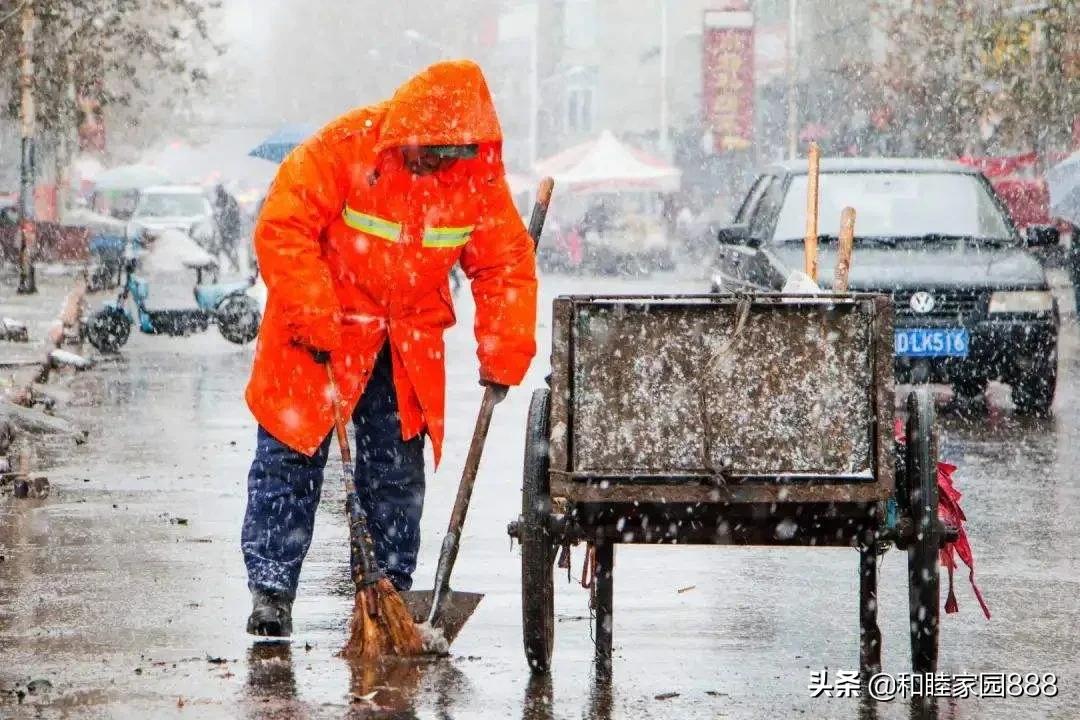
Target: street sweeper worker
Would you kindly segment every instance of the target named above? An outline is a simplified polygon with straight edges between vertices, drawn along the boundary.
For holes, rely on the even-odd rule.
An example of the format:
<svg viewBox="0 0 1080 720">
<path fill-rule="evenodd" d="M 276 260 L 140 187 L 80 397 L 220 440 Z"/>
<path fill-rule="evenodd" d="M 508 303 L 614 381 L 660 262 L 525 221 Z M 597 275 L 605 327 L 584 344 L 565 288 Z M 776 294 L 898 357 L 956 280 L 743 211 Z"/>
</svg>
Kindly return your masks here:
<svg viewBox="0 0 1080 720">
<path fill-rule="evenodd" d="M 456 322 L 447 278 L 457 262 L 472 283 L 480 383 L 501 390 L 521 382 L 535 352 L 536 278 L 533 244 L 512 202 L 501 158 L 502 134 L 487 84 L 478 65 L 465 60 L 434 64 L 402 85 L 388 101 L 348 112 L 320 130 L 286 157 L 270 189 L 257 222 L 253 244 L 269 296 L 245 398 L 259 425 L 255 457 L 250 469 L 242 545 L 254 605 L 246 629 L 256 635 L 290 635 L 292 606 L 304 557 L 310 544 L 333 427 L 333 396 L 324 362 L 331 363 L 344 409 L 351 410 L 356 434 L 356 486 L 370 524 L 378 563 L 398 590 L 409 590 L 416 564 L 425 484 L 424 442 L 429 437 L 436 465 L 443 451 L 445 381 L 443 331 Z"/>
</svg>

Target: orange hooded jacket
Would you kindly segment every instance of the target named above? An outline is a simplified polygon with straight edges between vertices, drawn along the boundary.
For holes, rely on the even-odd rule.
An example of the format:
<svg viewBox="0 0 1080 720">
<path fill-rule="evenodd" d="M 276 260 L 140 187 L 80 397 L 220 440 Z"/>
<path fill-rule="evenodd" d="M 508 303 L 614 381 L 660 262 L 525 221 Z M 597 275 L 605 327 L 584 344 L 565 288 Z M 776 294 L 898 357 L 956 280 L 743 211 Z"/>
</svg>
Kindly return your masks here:
<svg viewBox="0 0 1080 720">
<path fill-rule="evenodd" d="M 403 440 L 428 430 L 438 464 L 443 440 L 445 381 L 443 331 L 456 322 L 448 282 L 450 268 L 458 261 L 470 280 L 476 305 L 475 329 L 481 378 L 506 385 L 520 384 L 535 352 L 536 281 L 534 247 L 512 202 L 501 160 L 502 136 L 491 97 L 480 68 L 470 61 L 453 61 L 434 64 L 404 84 L 389 101 L 351 111 L 328 124 L 286 157 L 269 191 L 256 226 L 254 244 L 269 296 L 245 399 L 258 422 L 278 440 L 311 456 L 333 427 L 331 397 L 326 373 L 304 346 L 329 350 L 340 390 L 350 409 L 358 402 L 382 345 L 389 339 Z M 404 167 L 401 146 L 478 143 L 479 155 L 431 175 L 417 177 Z"/>
</svg>

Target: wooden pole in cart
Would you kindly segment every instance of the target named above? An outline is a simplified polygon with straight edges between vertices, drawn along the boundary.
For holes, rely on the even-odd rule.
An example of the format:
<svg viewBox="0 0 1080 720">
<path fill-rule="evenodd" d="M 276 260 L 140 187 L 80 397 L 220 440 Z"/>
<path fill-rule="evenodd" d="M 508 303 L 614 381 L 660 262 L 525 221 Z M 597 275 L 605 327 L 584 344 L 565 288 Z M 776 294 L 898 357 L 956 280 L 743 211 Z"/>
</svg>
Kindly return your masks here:
<svg viewBox="0 0 1080 720">
<path fill-rule="evenodd" d="M 842 210 L 840 232 L 838 240 L 838 258 L 834 274 L 833 293 L 844 293 L 848 292 L 850 269 L 853 249 L 856 213 L 855 208 L 846 207 Z"/>
<path fill-rule="evenodd" d="M 806 229 L 804 241 L 804 272 L 816 283 L 818 278 L 818 242 L 820 149 L 817 143 L 810 143 L 808 155 L 807 195 Z"/>
</svg>

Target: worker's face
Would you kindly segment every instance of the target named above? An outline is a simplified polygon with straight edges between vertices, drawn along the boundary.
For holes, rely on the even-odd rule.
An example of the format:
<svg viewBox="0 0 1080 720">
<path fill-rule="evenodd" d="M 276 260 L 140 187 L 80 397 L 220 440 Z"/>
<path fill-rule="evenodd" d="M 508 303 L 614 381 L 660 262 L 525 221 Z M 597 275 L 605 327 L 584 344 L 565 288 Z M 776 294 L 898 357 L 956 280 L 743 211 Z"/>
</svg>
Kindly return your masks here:
<svg viewBox="0 0 1080 720">
<path fill-rule="evenodd" d="M 450 168 L 457 162 L 457 158 L 446 158 L 432 152 L 428 148 L 421 146 L 407 146 L 402 149 L 405 166 L 415 175 L 429 175 Z"/>
</svg>

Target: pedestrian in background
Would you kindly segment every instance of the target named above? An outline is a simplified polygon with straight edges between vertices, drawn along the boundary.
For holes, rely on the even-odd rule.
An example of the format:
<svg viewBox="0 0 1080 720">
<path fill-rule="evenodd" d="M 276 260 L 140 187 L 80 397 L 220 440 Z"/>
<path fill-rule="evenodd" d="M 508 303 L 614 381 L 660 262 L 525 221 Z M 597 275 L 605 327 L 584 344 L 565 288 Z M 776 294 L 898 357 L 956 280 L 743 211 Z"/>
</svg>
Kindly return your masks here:
<svg viewBox="0 0 1080 720">
<path fill-rule="evenodd" d="M 215 188 L 213 204 L 215 223 L 217 227 L 218 245 L 216 249 L 227 258 L 234 271 L 239 271 L 240 267 L 238 253 L 241 240 L 242 226 L 240 209 L 237 201 L 225 188 L 223 184 L 218 184 Z"/>
</svg>

